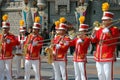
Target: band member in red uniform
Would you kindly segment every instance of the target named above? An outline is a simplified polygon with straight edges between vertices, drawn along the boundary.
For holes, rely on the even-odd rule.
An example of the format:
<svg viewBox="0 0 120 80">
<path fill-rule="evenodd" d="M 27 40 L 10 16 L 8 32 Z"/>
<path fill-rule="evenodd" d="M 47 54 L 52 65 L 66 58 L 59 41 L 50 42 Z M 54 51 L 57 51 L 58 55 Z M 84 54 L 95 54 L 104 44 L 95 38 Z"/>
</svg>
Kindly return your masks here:
<svg viewBox="0 0 120 80">
<path fill-rule="evenodd" d="M 97 43 L 96 50 L 95 55 L 94 53 L 94 58 L 96 62 L 96 66 L 98 74 L 98 76 L 99 80 L 113 80 L 113 62 L 114 62 L 116 57 L 115 56 L 115 52 L 116 44 L 113 43 L 116 43 L 118 39 L 116 37 L 120 36 L 119 35 L 119 31 L 117 27 L 113 26 L 112 19 L 113 21 L 114 14 L 111 12 L 109 12 L 107 11 L 109 7 L 109 4 L 107 3 L 103 3 L 102 8 L 103 12 L 104 11 L 102 19 L 102 25 L 100 29 L 92 36 L 92 42 L 93 42 Z"/>
<path fill-rule="evenodd" d="M 70 46 L 75 46 L 75 51 L 73 57 L 74 64 L 75 76 L 75 80 L 87 80 L 86 71 L 86 64 L 87 60 L 86 55 L 87 57 L 87 51 L 90 43 L 90 39 L 87 35 L 88 27 L 90 27 L 86 24 L 83 24 L 83 22 L 85 19 L 85 17 L 83 16 L 80 17 L 80 22 L 81 24 L 80 25 L 79 32 L 77 36 L 77 38 L 76 38 L 73 40 L 72 40 L 70 44 L 72 45 Z"/>
<path fill-rule="evenodd" d="M 55 28 L 57 29 L 57 35 L 54 37 L 53 42 L 53 46 L 54 44 L 53 49 L 53 51 L 54 61 L 52 65 L 53 65 L 55 76 L 55 80 L 62 80 L 60 79 L 64 80 L 68 80 L 67 77 L 67 63 L 66 65 L 67 61 L 67 53 L 69 46 L 70 38 L 66 35 L 67 29 L 67 25 L 64 23 L 60 23 L 59 28 Z M 62 75 L 62 79 L 61 77 Z"/>
<path fill-rule="evenodd" d="M 12 64 L 13 54 L 12 53 L 13 47 L 17 45 L 18 43 L 17 39 L 15 37 L 12 33 L 9 32 L 10 28 L 10 22 L 9 24 L 6 20 L 8 19 L 8 15 L 5 15 L 1 18 L 3 18 L 2 26 L 3 32 L 2 30 L 2 34 L 0 34 L 0 80 L 4 80 L 4 77 L 6 74 L 7 80 L 13 80 L 12 77 Z"/>
<path fill-rule="evenodd" d="M 24 42 L 26 41 L 26 37 L 28 36 L 25 36 L 26 28 L 24 25 L 24 21 L 22 20 L 20 20 L 19 36 L 18 34 L 17 39 L 18 40 L 20 44 L 16 46 L 16 54 L 15 58 L 16 62 L 15 60 L 16 64 L 16 71 L 15 78 L 19 78 L 20 76 L 21 64 L 21 60 L 23 60 L 23 64 L 24 66 L 24 61 L 23 50 Z"/>
<path fill-rule="evenodd" d="M 25 55 L 25 80 L 30 80 L 30 74 L 31 66 L 32 66 L 35 73 L 35 80 L 41 80 L 40 67 L 40 63 L 41 65 L 40 60 L 40 49 L 41 49 L 43 44 L 43 40 L 42 36 L 39 35 L 39 33 L 41 26 L 39 23 L 40 18 L 38 17 L 36 17 L 35 20 L 35 22 L 33 26 L 33 30 L 31 34 L 29 34 L 26 40 L 24 45 Z"/>
</svg>

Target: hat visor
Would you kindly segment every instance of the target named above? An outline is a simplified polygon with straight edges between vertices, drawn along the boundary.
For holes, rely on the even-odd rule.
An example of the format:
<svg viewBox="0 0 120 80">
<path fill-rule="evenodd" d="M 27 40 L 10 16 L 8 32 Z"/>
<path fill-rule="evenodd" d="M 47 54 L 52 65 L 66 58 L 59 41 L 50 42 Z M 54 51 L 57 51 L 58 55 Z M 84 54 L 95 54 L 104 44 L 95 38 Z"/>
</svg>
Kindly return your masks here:
<svg viewBox="0 0 120 80">
<path fill-rule="evenodd" d="M 33 26 L 33 29 L 40 29 L 40 28 Z"/>
<path fill-rule="evenodd" d="M 59 28 L 56 30 L 67 30 L 64 28 Z"/>
<path fill-rule="evenodd" d="M 2 28 L 10 28 L 7 26 L 2 26 Z"/>
<path fill-rule="evenodd" d="M 104 20 L 113 19 L 109 17 L 104 17 L 106 16 L 102 17 L 102 20 Z"/>
<path fill-rule="evenodd" d="M 20 30 L 20 32 L 24 32 L 26 30 Z"/>
<path fill-rule="evenodd" d="M 79 31 L 84 31 L 89 29 L 86 29 L 80 28 Z"/>
</svg>

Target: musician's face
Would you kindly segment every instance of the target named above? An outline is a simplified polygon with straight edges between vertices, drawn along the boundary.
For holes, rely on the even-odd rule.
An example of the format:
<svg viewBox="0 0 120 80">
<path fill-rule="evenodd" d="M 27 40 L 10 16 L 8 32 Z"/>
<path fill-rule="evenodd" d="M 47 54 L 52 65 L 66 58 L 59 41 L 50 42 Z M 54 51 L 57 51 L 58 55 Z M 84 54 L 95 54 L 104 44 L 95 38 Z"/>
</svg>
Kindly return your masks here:
<svg viewBox="0 0 120 80">
<path fill-rule="evenodd" d="M 60 35 L 62 35 L 66 33 L 66 31 L 61 29 L 58 29 L 56 32 Z"/>
<path fill-rule="evenodd" d="M 80 31 L 79 34 L 80 35 L 86 35 L 87 34 L 87 30 L 82 30 L 84 31 Z"/>
<path fill-rule="evenodd" d="M 112 22 L 112 20 L 110 19 L 104 19 L 106 20 L 102 20 L 102 23 L 104 26 L 105 27 L 109 26 Z"/>
<path fill-rule="evenodd" d="M 35 34 L 39 34 L 39 29 L 34 29 L 34 27 L 32 32 Z"/>
<path fill-rule="evenodd" d="M 25 31 L 20 32 L 21 35 L 24 35 L 25 33 Z"/>
<path fill-rule="evenodd" d="M 9 32 L 10 28 L 3 28 L 3 33 L 5 34 Z"/>
</svg>

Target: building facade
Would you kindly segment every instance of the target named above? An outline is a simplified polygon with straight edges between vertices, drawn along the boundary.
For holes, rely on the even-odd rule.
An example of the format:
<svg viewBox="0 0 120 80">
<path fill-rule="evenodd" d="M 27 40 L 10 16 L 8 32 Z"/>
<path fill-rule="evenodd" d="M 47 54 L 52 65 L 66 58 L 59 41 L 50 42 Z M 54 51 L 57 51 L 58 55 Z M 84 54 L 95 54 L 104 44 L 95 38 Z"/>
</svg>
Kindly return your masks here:
<svg viewBox="0 0 120 80">
<path fill-rule="evenodd" d="M 79 25 L 76 24 L 78 24 L 76 20 L 75 13 L 77 7 L 80 6 L 79 4 L 81 0 L 42 0 L 38 0 L 39 3 L 42 3 L 44 1 L 44 3 L 46 6 L 44 10 L 44 12 L 45 12 L 47 16 L 47 21 L 43 23 L 43 27 L 46 26 L 48 27 L 46 28 L 51 28 L 51 26 L 54 22 L 54 21 L 58 20 L 61 16 L 66 18 L 70 23 L 74 24 L 74 26 L 78 28 Z M 92 26 L 93 22 L 97 20 L 97 21 L 101 22 L 102 12 L 101 8 L 101 4 L 106 1 L 108 1 L 110 4 L 110 11 L 114 12 L 115 14 L 115 18 L 113 19 L 117 19 L 120 18 L 120 3 L 119 5 L 120 1 L 120 0 L 82 0 L 87 4 L 86 13 L 86 19 L 85 23 L 90 24 L 88 25 Z M 17 30 L 19 29 L 19 20 L 22 19 L 21 11 L 23 6 L 22 5 L 23 0 L 0 0 L 0 17 L 2 17 L 2 15 L 7 13 L 9 16 L 9 21 L 11 24 L 13 33 L 18 34 Z M 2 21 L 0 18 L 0 21 L 1 23 Z M 30 0 L 28 1 L 32 1 L 34 0 Z M 46 16 L 44 17 L 42 18 L 46 18 Z M 2 24 L 0 23 L 0 25 Z"/>
</svg>

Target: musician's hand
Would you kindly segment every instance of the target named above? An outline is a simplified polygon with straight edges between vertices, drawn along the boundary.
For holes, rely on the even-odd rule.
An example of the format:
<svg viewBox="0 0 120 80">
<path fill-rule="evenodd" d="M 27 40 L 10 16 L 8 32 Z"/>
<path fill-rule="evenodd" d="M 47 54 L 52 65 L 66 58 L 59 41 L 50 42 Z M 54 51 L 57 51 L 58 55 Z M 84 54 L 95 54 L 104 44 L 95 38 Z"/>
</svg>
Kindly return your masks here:
<svg viewBox="0 0 120 80">
<path fill-rule="evenodd" d="M 38 41 L 34 41 L 32 44 L 32 46 L 36 46 L 38 43 Z"/>
<path fill-rule="evenodd" d="M 23 42 L 25 41 L 21 40 L 21 44 L 25 43 Z"/>
<path fill-rule="evenodd" d="M 105 28 L 101 31 L 104 33 L 108 33 L 109 31 L 109 29 L 107 28 Z"/>
<path fill-rule="evenodd" d="M 78 44 L 83 42 L 83 40 L 82 39 L 78 39 L 77 42 Z"/>
<path fill-rule="evenodd" d="M 56 49 L 58 49 L 62 46 L 60 44 L 56 44 Z"/>
<path fill-rule="evenodd" d="M 51 44 L 50 47 L 54 47 L 55 45 L 56 44 Z"/>
</svg>

